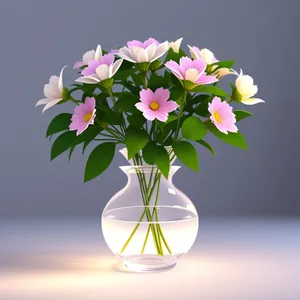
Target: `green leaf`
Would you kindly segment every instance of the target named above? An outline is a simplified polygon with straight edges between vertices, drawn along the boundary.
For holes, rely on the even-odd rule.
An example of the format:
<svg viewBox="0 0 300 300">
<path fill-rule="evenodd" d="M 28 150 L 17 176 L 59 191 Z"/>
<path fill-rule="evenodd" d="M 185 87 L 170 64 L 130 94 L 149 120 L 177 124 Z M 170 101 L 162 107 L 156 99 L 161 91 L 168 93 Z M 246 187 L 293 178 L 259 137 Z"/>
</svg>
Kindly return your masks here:
<svg viewBox="0 0 300 300">
<path fill-rule="evenodd" d="M 188 103 L 188 104 L 190 103 L 194 105 L 197 104 L 199 104 L 205 101 L 206 100 L 208 100 L 206 99 L 211 97 L 207 95 L 204 95 L 200 94 L 202 95 L 198 95 L 192 98 Z"/>
<path fill-rule="evenodd" d="M 130 125 L 134 127 L 140 128 L 145 124 L 146 120 L 142 113 L 141 112 L 137 112 L 127 117 L 127 119 Z"/>
<path fill-rule="evenodd" d="M 108 124 L 115 125 L 119 125 L 124 124 L 124 120 L 122 114 L 119 112 L 114 111 L 110 111 L 103 117 L 103 121 L 107 122 Z"/>
<path fill-rule="evenodd" d="M 139 101 L 139 97 L 135 95 L 130 94 L 126 94 L 122 96 L 117 100 L 116 107 L 121 110 L 125 112 L 134 112 L 137 110 L 135 106 L 135 104 Z"/>
<path fill-rule="evenodd" d="M 232 112 L 234 113 L 236 118 L 236 122 L 238 122 L 250 116 L 253 116 L 253 114 L 249 112 L 240 110 L 236 110 Z"/>
<path fill-rule="evenodd" d="M 195 116 L 191 116 L 184 121 L 182 125 L 182 134 L 184 138 L 191 140 L 197 140 L 201 139 L 206 135 L 207 131 L 205 126 L 201 120 L 197 117 Z"/>
<path fill-rule="evenodd" d="M 112 161 L 115 153 L 115 143 L 107 142 L 106 142 L 97 146 L 91 153 L 89 157 L 86 165 L 84 178 L 84 182 L 86 182 L 93 179 L 98 176 L 106 170 Z"/>
<path fill-rule="evenodd" d="M 195 141 L 200 144 L 206 148 L 215 156 L 216 153 L 215 152 L 212 146 L 205 141 L 201 139 L 202 140 Z"/>
<path fill-rule="evenodd" d="M 51 149 L 51 160 L 55 159 L 58 156 L 63 153 L 71 147 L 74 143 L 76 139 L 76 135 L 75 131 L 67 131 L 59 136 L 54 142 Z"/>
<path fill-rule="evenodd" d="M 178 63 L 181 57 L 186 56 L 187 56 L 185 52 L 181 49 L 180 48 L 179 53 L 175 53 L 173 49 L 171 48 L 170 47 L 166 57 L 165 62 L 172 60 L 173 60 Z"/>
<path fill-rule="evenodd" d="M 143 86 L 143 82 L 141 76 L 136 74 L 131 74 L 132 79 L 134 83 L 137 87 L 142 86 Z"/>
<path fill-rule="evenodd" d="M 205 86 L 201 85 L 203 86 L 198 86 L 191 90 L 191 92 L 199 92 L 204 93 L 211 94 L 215 96 L 219 96 L 229 98 L 231 97 L 223 90 L 215 86 Z"/>
<path fill-rule="evenodd" d="M 170 159 L 167 151 L 163 146 L 159 146 L 153 141 L 149 141 L 143 149 L 143 158 L 146 163 L 150 165 L 152 165 L 156 164 L 158 168 L 165 177 L 168 178 L 168 176 L 170 168 Z"/>
<path fill-rule="evenodd" d="M 173 87 L 170 92 L 170 99 L 177 102 L 183 95 L 184 94 L 184 90 L 182 86 L 177 86 L 179 87 Z"/>
<path fill-rule="evenodd" d="M 190 143 L 186 141 L 182 141 L 174 143 L 173 148 L 174 151 L 176 156 L 177 156 L 180 161 L 190 168 L 196 171 L 200 170 L 199 169 L 198 164 L 198 158 L 197 153 L 193 145 Z"/>
<path fill-rule="evenodd" d="M 93 140 L 103 129 L 100 127 L 92 126 L 94 127 L 89 127 L 86 131 L 86 133 L 83 138 L 83 144 L 84 142 L 82 153 L 84 154 L 86 148 Z"/>
<path fill-rule="evenodd" d="M 160 76 L 155 73 L 153 73 L 150 78 L 148 82 L 148 86 L 151 90 L 155 91 L 154 90 L 161 87 L 165 88 L 169 88 L 168 82 L 166 82 L 164 81 L 164 77 Z"/>
<path fill-rule="evenodd" d="M 51 121 L 51 122 L 48 127 L 46 135 L 46 138 L 56 133 L 69 129 L 69 124 L 70 126 L 72 114 L 67 113 L 63 113 L 58 115 Z"/>
<path fill-rule="evenodd" d="M 213 97 L 208 97 L 204 100 L 196 107 L 195 112 L 195 113 L 199 115 L 199 116 L 206 117 L 209 115 L 208 106 L 209 102 L 211 101 Z"/>
<path fill-rule="evenodd" d="M 128 150 L 128 159 L 130 159 L 141 150 L 144 148 L 147 143 L 149 138 L 147 133 L 142 129 L 135 128 L 129 127 L 126 132 L 125 139 L 125 143 Z"/>
<path fill-rule="evenodd" d="M 157 146 L 156 152 L 154 157 L 154 161 L 157 166 L 166 179 L 167 178 L 168 178 L 170 167 L 170 161 L 168 153 L 166 149 L 162 146 Z"/>
<path fill-rule="evenodd" d="M 128 89 L 131 93 L 136 94 L 138 95 L 140 91 L 140 87 L 137 87 L 131 84 L 132 83 L 125 80 L 124 79 L 121 83 L 122 85 Z"/>
<path fill-rule="evenodd" d="M 123 61 L 121 65 L 121 66 L 118 71 L 114 76 L 114 80 L 122 80 L 126 79 L 137 71 L 133 68 L 133 64 L 132 63 L 127 61 Z"/>
<path fill-rule="evenodd" d="M 235 61 L 233 60 L 230 60 L 226 61 L 220 61 L 212 64 L 209 66 L 217 66 L 217 67 L 214 71 L 221 68 L 228 68 L 228 69 L 232 68 L 235 63 Z"/>
<path fill-rule="evenodd" d="M 172 81 L 171 76 L 172 76 L 170 72 L 166 70 L 165 69 L 164 76 L 164 82 L 169 86 L 173 85 L 172 84 Z"/>
<path fill-rule="evenodd" d="M 174 115 L 171 115 L 171 113 L 168 117 L 167 121 L 165 122 L 157 121 L 157 123 L 160 129 L 161 128 L 163 130 L 165 126 L 169 123 L 174 121 L 178 119 L 178 116 Z"/>
<path fill-rule="evenodd" d="M 240 132 L 234 133 L 228 132 L 228 134 L 221 133 L 216 127 L 210 127 L 209 129 L 213 134 L 224 142 L 233 146 L 241 148 L 247 150 L 248 148 L 247 144 L 244 138 Z"/>
<path fill-rule="evenodd" d="M 69 154 L 69 160 L 70 160 L 74 150 L 75 150 L 76 146 L 77 146 L 82 143 L 84 143 L 83 150 L 82 152 L 83 154 L 86 147 L 102 130 L 102 128 L 97 126 L 89 126 L 84 132 L 77 136 L 76 137 L 76 138 L 73 145 L 71 146 Z"/>
<path fill-rule="evenodd" d="M 155 142 L 153 141 L 149 141 L 143 149 L 142 152 L 144 161 L 148 164 L 150 165 L 154 165 L 155 164 L 155 160 L 154 159 L 156 154 L 157 148 L 157 146 Z"/>
</svg>

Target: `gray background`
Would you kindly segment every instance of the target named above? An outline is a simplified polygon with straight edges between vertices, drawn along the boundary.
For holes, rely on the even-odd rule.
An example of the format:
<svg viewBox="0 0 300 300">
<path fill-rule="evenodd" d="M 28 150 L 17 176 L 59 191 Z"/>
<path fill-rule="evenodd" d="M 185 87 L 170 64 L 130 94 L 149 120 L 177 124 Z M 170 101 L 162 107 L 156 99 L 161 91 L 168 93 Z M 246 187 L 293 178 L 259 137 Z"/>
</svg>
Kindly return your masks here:
<svg viewBox="0 0 300 300">
<path fill-rule="evenodd" d="M 77 77 L 71 66 L 88 50 L 96 47 L 98 43 L 107 48 L 116 48 L 131 39 L 145 39 L 152 36 L 161 41 L 184 37 L 183 45 L 192 44 L 212 49 L 220 60 L 237 59 L 236 69 L 242 67 L 245 73 L 252 75 L 259 87 L 259 96 L 267 103 L 249 108 L 256 116 L 243 122 L 238 126 L 248 141 L 249 151 L 244 151 L 227 145 L 213 138 L 208 139 L 214 146 L 218 156 L 214 157 L 204 149 L 199 148 L 200 174 L 182 167 L 175 177 L 175 184 L 195 202 L 201 216 L 238 215 L 300 215 L 299 196 L 299 67 L 299 1 L 252 0 L 184 1 L 140 1 L 66 1 L 0 0 L 1 64 L 1 126 L 0 185 L 1 189 L 0 208 L 0 217 L 31 216 L 99 215 L 108 199 L 126 183 L 126 176 L 117 168 L 126 161 L 118 154 L 109 170 L 94 181 L 83 185 L 83 175 L 86 158 L 77 151 L 70 164 L 65 154 L 50 164 L 50 142 L 44 139 L 47 126 L 53 117 L 64 110 L 71 111 L 72 106 L 60 106 L 49 110 L 42 116 L 41 109 L 34 107 L 37 101 L 43 97 L 43 87 L 51 75 L 58 74 L 64 64 L 70 65 L 65 71 L 64 84 L 68 85 Z"/>
</svg>

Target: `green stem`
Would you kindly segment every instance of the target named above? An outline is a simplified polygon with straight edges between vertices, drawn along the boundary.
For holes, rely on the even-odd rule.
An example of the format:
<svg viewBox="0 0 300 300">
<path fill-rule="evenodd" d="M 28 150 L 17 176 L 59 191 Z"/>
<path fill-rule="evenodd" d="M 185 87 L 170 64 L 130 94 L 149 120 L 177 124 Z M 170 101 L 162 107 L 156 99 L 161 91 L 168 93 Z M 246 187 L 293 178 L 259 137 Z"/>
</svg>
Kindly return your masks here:
<svg viewBox="0 0 300 300">
<path fill-rule="evenodd" d="M 145 209 L 139 220 L 137 224 L 129 237 L 125 243 L 122 249 L 121 248 L 121 253 L 123 253 L 131 240 L 133 237 L 135 233 L 139 227 L 141 223 L 140 223 L 142 220 L 146 212 Z"/>
<path fill-rule="evenodd" d="M 77 105 L 79 105 L 81 102 L 82 101 L 76 100 L 70 95 L 69 96 L 70 101 L 76 104 Z"/>
<path fill-rule="evenodd" d="M 159 198 L 160 182 L 161 175 L 157 170 L 153 179 L 153 170 L 152 168 L 148 183 L 148 185 L 145 178 L 145 174 L 137 168 L 137 175 L 140 186 L 142 198 L 144 206 L 144 210 L 138 222 L 135 226 L 132 232 L 120 252 L 123 253 L 136 232 L 140 226 L 141 222 L 145 215 L 149 223 L 145 239 L 142 248 L 141 252 L 143 255 L 149 238 L 150 230 L 153 237 L 154 244 L 158 255 L 164 255 L 163 250 L 163 242 L 170 254 L 171 252 L 170 248 L 164 236 L 162 231 L 161 226 L 158 221 L 158 216 L 157 207 Z M 156 197 L 152 213 L 150 212 L 149 205 L 153 194 L 157 184 Z M 142 165 L 142 159 L 138 154 L 133 158 L 135 165 Z M 152 223 L 155 216 L 156 224 Z"/>
<path fill-rule="evenodd" d="M 150 227 L 151 228 L 149 224 L 145 239 L 143 245 L 141 252 L 141 254 L 143 254 L 147 243 L 150 231 Z"/>
<path fill-rule="evenodd" d="M 108 92 L 113 103 L 114 108 L 116 104 L 115 96 L 114 98 L 113 92 L 111 87 L 109 90 L 108 88 Z M 120 125 L 121 131 L 122 131 L 122 135 L 125 135 L 125 131 L 126 131 L 125 125 Z M 123 119 L 124 119 L 123 113 L 121 112 Z"/>
<path fill-rule="evenodd" d="M 116 102 L 114 97 L 113 92 L 111 88 L 109 88 L 108 91 L 110 97 L 113 103 L 113 106 L 115 106 Z"/>
<path fill-rule="evenodd" d="M 141 174 L 140 170 L 137 169 L 137 176 L 139 181 L 144 207 L 144 211 L 139 221 L 134 228 L 132 233 L 127 240 L 125 244 L 121 250 L 121 253 L 125 250 L 127 246 L 133 237 L 135 232 L 139 227 L 141 221 L 145 214 L 148 222 L 151 222 L 151 215 L 150 211 L 148 207 L 151 197 L 152 197 L 153 189 L 151 190 L 150 194 L 148 194 L 147 187 L 145 184 L 144 174 Z M 161 255 L 161 253 L 158 242 L 158 238 L 156 230 L 154 224 L 150 224 L 149 223 L 152 234 L 154 242 L 158 255 Z M 137 154 L 133 159 L 136 166 L 139 162 L 139 158 Z"/>
<path fill-rule="evenodd" d="M 183 114 L 184 108 L 185 105 L 187 92 L 185 90 L 184 93 L 182 104 L 180 108 L 180 113 L 178 119 L 177 125 L 174 138 L 174 141 L 176 141 L 178 137 L 180 124 L 180 121 Z"/>
</svg>

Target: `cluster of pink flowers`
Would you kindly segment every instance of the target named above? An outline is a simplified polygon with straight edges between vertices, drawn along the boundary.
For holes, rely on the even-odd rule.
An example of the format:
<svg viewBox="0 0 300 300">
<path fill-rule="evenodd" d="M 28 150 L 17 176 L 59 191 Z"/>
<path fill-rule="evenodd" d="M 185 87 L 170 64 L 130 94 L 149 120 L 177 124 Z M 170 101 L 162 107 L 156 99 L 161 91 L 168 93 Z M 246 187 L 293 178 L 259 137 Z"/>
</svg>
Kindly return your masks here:
<svg viewBox="0 0 300 300">
<path fill-rule="evenodd" d="M 119 70 L 124 60 L 135 64 L 152 63 L 162 57 L 171 47 L 176 54 L 180 51 L 181 38 L 171 44 L 167 41 L 161 43 L 153 38 L 150 38 L 143 42 L 135 40 L 128 41 L 127 45 L 117 50 L 113 50 L 108 54 L 103 55 L 101 46 L 99 44 L 96 50 L 90 50 L 83 55 L 82 60 L 75 63 L 74 68 L 80 70 L 82 76 L 77 79 L 77 82 L 85 84 L 103 84 L 113 77 Z M 257 86 L 253 84 L 253 79 L 249 76 L 242 73 L 238 74 L 232 69 L 224 68 L 217 68 L 214 64 L 218 62 L 214 54 L 208 49 L 200 49 L 194 46 L 189 46 L 191 57 L 182 56 L 178 62 L 171 60 L 164 63 L 165 67 L 178 79 L 185 90 L 190 91 L 197 86 L 217 83 L 219 79 L 228 74 L 233 74 L 237 75 L 236 86 L 232 97 L 229 102 L 235 100 L 248 105 L 263 102 L 260 98 L 250 98 L 257 93 Z M 170 90 L 158 87 L 154 92 L 150 88 L 139 91 L 140 101 L 135 105 L 137 109 L 141 111 L 146 119 L 150 121 L 156 119 L 162 122 L 166 122 L 170 113 L 178 109 L 179 105 L 174 101 L 170 99 Z M 219 131 L 226 134 L 229 132 L 237 132 L 236 119 L 231 106 L 225 101 L 215 96 L 209 104 L 208 111 L 210 114 L 210 119 Z M 79 104 L 75 109 L 69 129 L 77 131 L 77 134 L 81 134 L 88 126 L 93 124 L 96 117 L 96 102 L 94 98 L 86 98 L 84 103 Z M 61 70 L 61 77 L 51 76 L 49 84 L 45 85 L 44 93 L 46 98 L 39 101 L 37 105 L 45 104 L 44 111 L 54 105 L 65 99 Z M 211 71 L 207 74 L 208 66 Z"/>
</svg>

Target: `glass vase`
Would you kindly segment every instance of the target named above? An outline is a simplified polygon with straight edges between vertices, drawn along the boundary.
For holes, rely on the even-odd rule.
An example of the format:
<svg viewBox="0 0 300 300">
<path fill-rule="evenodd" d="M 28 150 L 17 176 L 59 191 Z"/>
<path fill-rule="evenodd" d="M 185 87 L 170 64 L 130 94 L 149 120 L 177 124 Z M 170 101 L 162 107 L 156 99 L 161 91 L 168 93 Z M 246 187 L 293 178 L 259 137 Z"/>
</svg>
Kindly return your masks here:
<svg viewBox="0 0 300 300">
<path fill-rule="evenodd" d="M 123 263 L 126 267 L 135 272 L 153 272 L 165 270 L 173 268 L 181 257 L 189 251 L 193 244 L 196 238 L 198 230 L 198 215 L 195 207 L 188 197 L 173 185 L 172 178 L 175 173 L 180 167 L 178 166 L 171 166 L 169 175 L 167 179 L 161 174 L 157 167 L 149 166 L 138 166 L 133 165 L 119 167 L 127 174 L 128 180 L 127 185 L 113 196 L 104 209 L 102 217 L 102 229 L 105 240 L 111 250 Z"/>
</svg>

